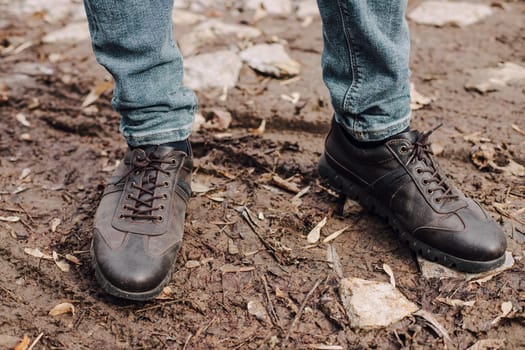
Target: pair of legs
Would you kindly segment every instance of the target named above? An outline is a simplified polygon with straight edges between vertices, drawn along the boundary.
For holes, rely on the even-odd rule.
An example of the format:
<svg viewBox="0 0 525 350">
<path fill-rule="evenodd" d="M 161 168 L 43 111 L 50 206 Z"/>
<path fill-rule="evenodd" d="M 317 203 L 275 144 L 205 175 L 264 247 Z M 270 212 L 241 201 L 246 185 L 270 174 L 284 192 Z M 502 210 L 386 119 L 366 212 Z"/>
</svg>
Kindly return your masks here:
<svg viewBox="0 0 525 350">
<path fill-rule="evenodd" d="M 319 174 L 344 195 L 352 197 L 385 218 L 411 248 L 429 259 L 470 272 L 488 270 L 503 263 L 506 243 L 503 233 L 478 204 L 467 198 L 449 182 L 433 158 L 428 141 L 429 133 L 410 132 L 409 41 L 407 24 L 404 18 L 406 1 L 318 0 L 323 25 L 324 47 L 322 60 L 323 78 L 330 92 L 335 115 L 318 168 Z M 129 146 L 128 152 L 108 184 L 95 217 L 92 253 L 97 279 L 106 291 L 116 296 L 138 300 L 150 299 L 160 292 L 169 279 L 183 236 L 186 204 L 191 194 L 192 155 L 188 140 L 197 104 L 195 94 L 182 85 L 183 68 L 181 55 L 174 41 L 171 20 L 172 0 L 139 1 L 84 0 L 88 16 L 94 51 L 99 62 L 109 70 L 115 79 L 113 106 L 122 115 L 121 130 Z"/>
<path fill-rule="evenodd" d="M 139 1 L 85 0 L 94 51 L 98 60 L 115 78 L 114 108 L 122 115 L 121 130 L 129 145 L 134 146 L 163 143 L 184 140 L 189 136 L 197 103 L 194 93 L 182 85 L 183 67 L 181 54 L 174 40 L 171 19 L 173 0 Z M 318 0 L 323 23 L 325 44 L 322 63 L 324 79 L 332 97 L 332 103 L 338 119 L 358 141 L 382 140 L 407 128 L 410 120 L 409 71 L 409 38 L 407 24 L 404 18 L 406 0 L 365 2 L 353 0 Z"/>
</svg>

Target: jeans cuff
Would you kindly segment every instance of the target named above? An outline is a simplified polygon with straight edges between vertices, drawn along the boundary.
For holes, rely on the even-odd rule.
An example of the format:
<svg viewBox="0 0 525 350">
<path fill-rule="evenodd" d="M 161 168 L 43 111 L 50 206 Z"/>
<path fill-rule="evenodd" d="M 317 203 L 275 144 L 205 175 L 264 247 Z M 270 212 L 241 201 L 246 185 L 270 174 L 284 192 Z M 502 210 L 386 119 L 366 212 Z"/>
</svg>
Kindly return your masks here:
<svg viewBox="0 0 525 350">
<path fill-rule="evenodd" d="M 121 127 L 121 132 L 125 139 L 128 145 L 134 147 L 148 145 L 158 145 L 166 143 L 186 140 L 190 135 L 192 130 L 193 122 L 192 123 L 185 125 L 181 127 L 173 128 L 167 128 L 161 131 L 156 131 L 140 133 L 134 133 L 127 130 Z"/>
<path fill-rule="evenodd" d="M 386 139 L 401 132 L 409 127 L 411 118 L 411 112 L 409 111 L 404 117 L 398 118 L 391 122 L 385 122 L 377 123 L 360 120 L 356 120 L 355 118 L 343 117 L 336 113 L 335 118 L 337 122 L 344 126 L 347 132 L 358 142 L 368 142 L 381 141 Z"/>
</svg>

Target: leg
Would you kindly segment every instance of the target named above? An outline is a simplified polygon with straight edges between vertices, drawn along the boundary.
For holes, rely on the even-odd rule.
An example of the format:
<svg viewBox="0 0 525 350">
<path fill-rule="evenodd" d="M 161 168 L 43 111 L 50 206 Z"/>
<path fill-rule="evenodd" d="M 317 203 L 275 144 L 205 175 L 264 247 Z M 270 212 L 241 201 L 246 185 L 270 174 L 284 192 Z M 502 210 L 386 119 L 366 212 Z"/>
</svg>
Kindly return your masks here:
<svg viewBox="0 0 525 350">
<path fill-rule="evenodd" d="M 319 174 L 345 195 L 358 200 L 365 206 L 387 220 L 400 237 L 413 250 L 428 259 L 468 272 L 485 271 L 501 265 L 505 259 L 506 240 L 503 231 L 477 203 L 463 195 L 446 176 L 433 156 L 428 139 L 431 132 L 407 131 L 410 116 L 409 75 L 409 39 L 404 13 L 407 1 L 318 0 L 323 22 L 325 45 L 323 56 L 323 75 L 331 95 L 336 117 L 326 141 L 324 153 L 319 163 Z"/>
<path fill-rule="evenodd" d="M 149 144 L 157 144 L 185 140 L 191 132 L 194 112 L 197 106 L 197 100 L 194 92 L 182 86 L 183 68 L 181 54 L 174 41 L 171 17 L 173 0 L 159 0 L 151 1 L 129 0 L 116 2 L 109 0 L 85 0 L 84 4 L 87 12 L 93 47 L 97 59 L 115 78 L 115 91 L 113 99 L 113 106 L 121 115 L 121 130 L 129 145 L 134 146 Z"/>
<path fill-rule="evenodd" d="M 337 121 L 358 141 L 372 141 L 381 140 L 400 132 L 408 127 L 410 121 L 409 48 L 410 43 L 407 24 L 404 18 L 407 0 L 395 1 L 318 0 L 323 23 L 324 50 L 322 59 L 324 80 L 330 92 Z"/>
<path fill-rule="evenodd" d="M 156 296 L 170 280 L 174 265 L 183 237 L 186 206 L 191 194 L 192 153 L 187 139 L 191 131 L 194 111 L 197 105 L 195 94 L 182 86 L 183 67 L 181 55 L 173 40 L 171 17 L 172 0 L 124 0 L 117 2 L 110 0 L 85 0 L 94 51 L 98 60 L 115 78 L 114 108 L 122 115 L 121 130 L 129 146 L 124 158 L 110 180 L 95 215 L 91 253 L 97 280 L 105 291 L 118 297 L 136 300 L 147 300 Z"/>
</svg>

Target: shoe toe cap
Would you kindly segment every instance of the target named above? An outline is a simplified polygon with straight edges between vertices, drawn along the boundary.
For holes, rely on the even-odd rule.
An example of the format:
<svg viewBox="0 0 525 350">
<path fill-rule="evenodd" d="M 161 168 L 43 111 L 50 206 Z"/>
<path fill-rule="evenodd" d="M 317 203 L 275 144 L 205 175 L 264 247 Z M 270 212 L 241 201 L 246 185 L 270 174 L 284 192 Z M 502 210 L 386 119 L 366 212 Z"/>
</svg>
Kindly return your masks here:
<svg viewBox="0 0 525 350">
<path fill-rule="evenodd" d="M 165 281 L 169 276 L 178 248 L 171 249 L 161 256 L 154 256 L 148 253 L 145 246 L 145 236 L 133 234 L 128 234 L 123 244 L 117 249 L 111 249 L 100 236 L 95 231 L 93 242 L 93 257 L 98 276 L 107 291 L 111 294 L 116 294 L 112 289 L 117 289 L 117 294 L 130 293 L 142 293 L 149 292 L 161 287 Z"/>
</svg>

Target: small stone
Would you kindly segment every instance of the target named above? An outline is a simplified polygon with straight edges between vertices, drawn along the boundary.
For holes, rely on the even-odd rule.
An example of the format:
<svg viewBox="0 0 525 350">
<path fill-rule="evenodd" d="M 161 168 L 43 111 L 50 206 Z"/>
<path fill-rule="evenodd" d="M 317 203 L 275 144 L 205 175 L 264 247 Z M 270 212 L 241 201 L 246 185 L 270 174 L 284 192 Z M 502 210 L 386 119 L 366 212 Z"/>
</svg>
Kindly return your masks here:
<svg viewBox="0 0 525 350">
<path fill-rule="evenodd" d="M 290 0 L 248 0 L 245 6 L 249 9 L 256 10 L 260 8 L 264 8 L 264 9 L 268 14 L 277 15 L 282 15 L 282 16 L 291 14 L 292 10 L 292 4 Z"/>
<path fill-rule="evenodd" d="M 491 278 L 496 275 L 510 268 L 514 265 L 514 259 L 511 252 L 507 251 L 503 265 L 493 270 L 480 273 L 466 273 L 454 270 L 434 262 L 429 261 L 418 255 L 417 259 L 421 271 L 424 278 L 430 279 L 433 278 L 440 278 L 438 279 L 451 278 L 462 279 L 467 281 L 476 280 L 482 281 L 487 278 Z"/>
<path fill-rule="evenodd" d="M 376 282 L 355 278 L 347 278 L 341 280 L 339 290 L 342 301 L 350 321 L 350 325 L 355 328 L 370 329 L 385 327 L 404 318 L 418 310 L 417 306 L 411 302 L 400 292 L 389 283 Z"/>
<path fill-rule="evenodd" d="M 517 64 L 510 62 L 504 62 L 493 68 L 477 69 L 466 71 L 471 76 L 464 87 L 468 90 L 473 90 L 482 93 L 499 90 L 504 87 L 511 85 L 520 83 L 525 84 L 525 68 Z"/>
<path fill-rule="evenodd" d="M 238 80 L 240 71 L 242 67 L 242 62 L 238 55 L 227 50 L 211 53 L 199 55 L 188 58 L 185 62 L 185 71 L 184 84 L 190 88 L 196 90 L 202 90 L 210 88 L 233 88 L 236 84 Z"/>
<path fill-rule="evenodd" d="M 491 8 L 488 5 L 456 1 L 458 2 L 440 1 L 424 1 L 417 7 L 413 11 L 409 13 L 408 18 L 416 23 L 428 25 L 443 26 L 449 24 L 456 25 L 461 27 L 471 25 L 492 14 Z"/>
<path fill-rule="evenodd" d="M 83 22 L 77 22 L 71 23 L 64 27 L 58 30 L 48 33 L 42 40 L 45 44 L 54 43 L 61 43 L 65 42 L 70 43 L 76 43 L 85 40 L 89 40 L 90 36 L 87 22 L 81 21 Z"/>
<path fill-rule="evenodd" d="M 317 3 L 315 0 L 304 0 L 299 3 L 297 10 L 297 16 L 300 18 L 317 17 L 321 16 L 320 15 Z"/>
<path fill-rule="evenodd" d="M 266 309 L 264 306 L 260 301 L 256 300 L 252 300 L 247 303 L 247 308 L 249 313 L 254 316 L 260 321 L 266 323 L 270 323 L 269 317 L 267 313 Z"/>
<path fill-rule="evenodd" d="M 282 44 L 260 44 L 251 47 L 245 50 L 240 53 L 241 58 L 253 69 L 261 73 L 280 78 L 298 75 L 300 72 L 300 64 L 296 61 L 290 58 Z"/>
<path fill-rule="evenodd" d="M 233 240 L 231 239 L 229 239 L 228 242 L 228 253 L 232 255 L 235 255 L 239 253 L 239 250 L 237 246 Z"/>
</svg>

